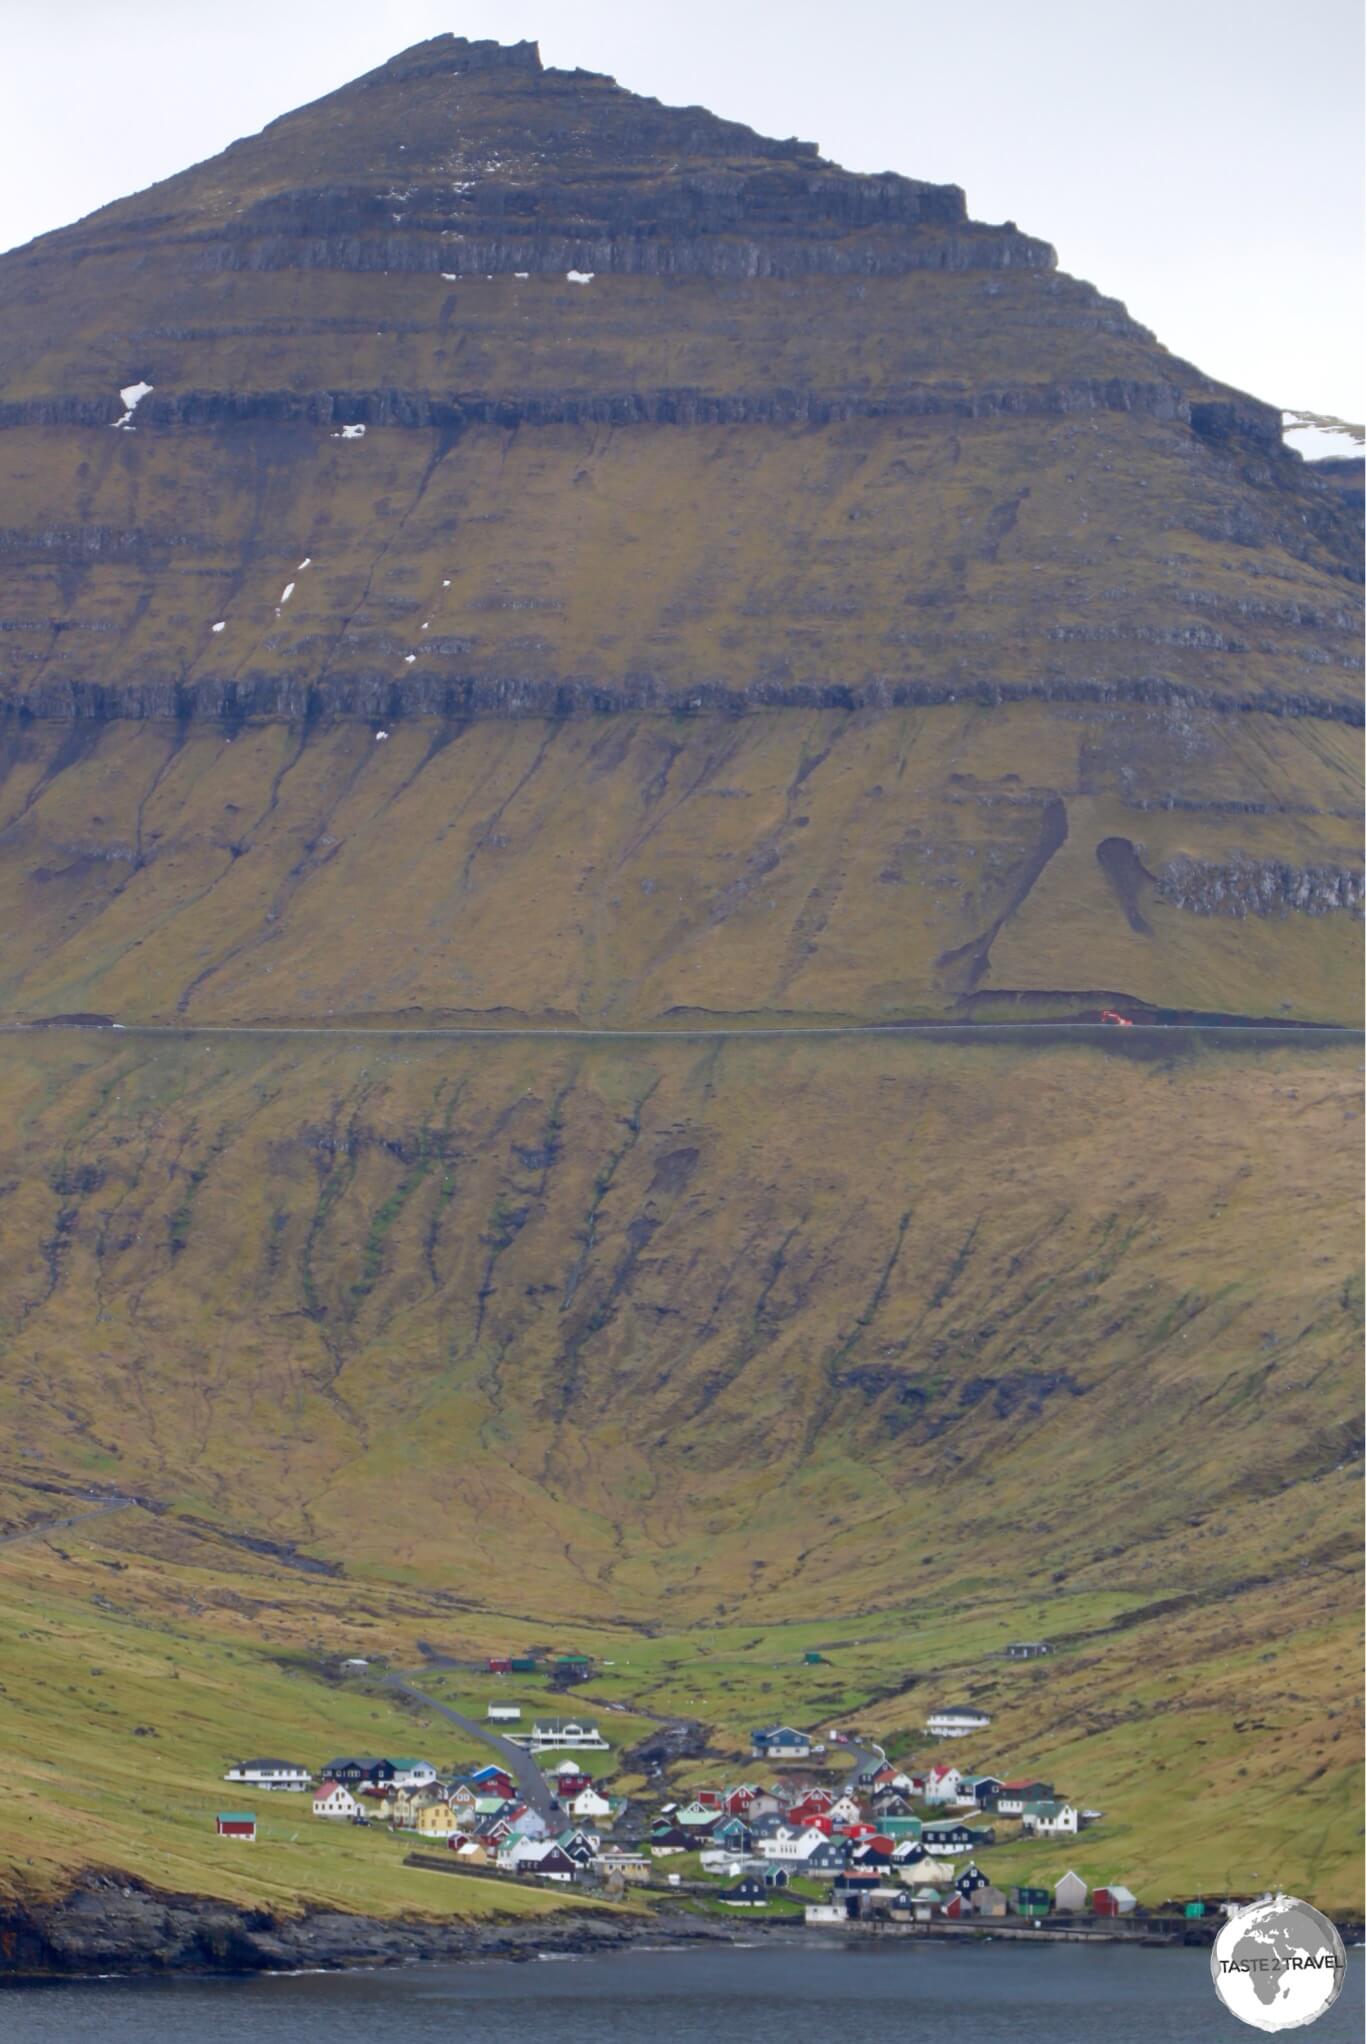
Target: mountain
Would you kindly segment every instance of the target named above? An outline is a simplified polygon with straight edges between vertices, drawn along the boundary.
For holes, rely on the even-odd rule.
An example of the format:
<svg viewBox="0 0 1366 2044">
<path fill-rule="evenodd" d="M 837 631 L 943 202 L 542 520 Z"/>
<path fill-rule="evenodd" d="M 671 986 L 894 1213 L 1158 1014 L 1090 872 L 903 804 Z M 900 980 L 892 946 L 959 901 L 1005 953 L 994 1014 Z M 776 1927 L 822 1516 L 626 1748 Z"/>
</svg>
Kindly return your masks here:
<svg viewBox="0 0 1366 2044">
<path fill-rule="evenodd" d="M 439 1641 L 464 1653 L 578 1628 L 650 1685 L 587 1692 L 706 1712 L 719 1751 L 738 1754 L 753 1711 L 859 1714 L 905 1746 L 935 1685 L 991 1700 L 1001 1765 L 1043 1766 L 1116 1822 L 1096 1850 L 1169 1887 L 1265 1882 L 1271 1839 L 1288 1885 L 1335 1901 L 1354 1892 L 1342 1697 L 1350 1686 L 1361 1299 L 1355 1226 L 1361 877 L 1358 505 L 1282 444 L 1280 413 L 1186 365 L 1016 226 L 974 223 L 957 188 L 847 173 L 816 153 L 507 48 L 440 36 L 178 177 L 0 259 L 0 848 L 4 1493 L 13 1526 L 91 1484 L 137 1498 L 101 1560 L 0 1549 L 0 1607 L 27 1629 L 61 1597 L 101 1630 L 0 1709 L 23 1745 L 52 1713 L 110 1739 L 84 1663 L 127 1665 L 130 1728 L 155 1654 L 215 1656 L 264 1752 L 297 1735 L 278 1698 L 279 1658 Z M 147 1845 L 89 1788 L 109 1864 L 147 1871 Z M 845 1673 L 795 1672 L 816 1619 L 846 1648 Z M 999 1662 L 1009 1637 L 1055 1637 L 1047 1671 Z M 34 1833 L 0 1824 L 0 1854 L 31 1863 Z"/>
</svg>

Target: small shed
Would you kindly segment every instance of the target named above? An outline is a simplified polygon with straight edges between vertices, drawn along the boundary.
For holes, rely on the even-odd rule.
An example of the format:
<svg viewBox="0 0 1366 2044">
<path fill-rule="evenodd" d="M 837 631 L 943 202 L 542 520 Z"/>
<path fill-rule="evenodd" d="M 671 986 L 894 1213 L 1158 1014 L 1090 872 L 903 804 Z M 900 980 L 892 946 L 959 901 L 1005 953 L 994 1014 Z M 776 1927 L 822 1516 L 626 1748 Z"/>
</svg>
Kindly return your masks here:
<svg viewBox="0 0 1366 2044">
<path fill-rule="evenodd" d="M 1051 1906 L 1051 1898 L 1049 1889 L 1029 1886 L 1018 1886 L 1016 1890 L 1016 1909 L 1021 1916 L 1032 1917 L 1043 1917 L 1049 1914 Z"/>
<path fill-rule="evenodd" d="M 486 1672 L 493 1674 L 505 1674 L 511 1672 L 513 1664 L 510 1657 L 503 1655 L 490 1655 L 486 1662 Z"/>
<path fill-rule="evenodd" d="M 1007 1914 L 1008 1905 L 1006 1895 L 992 1884 L 988 1883 L 975 1890 L 970 1898 L 973 1914 L 979 1917 L 1001 1918 Z"/>
<path fill-rule="evenodd" d="M 256 1819 L 254 1813 L 236 1812 L 218 1812 L 216 1819 L 216 1832 L 218 1836 L 244 1839 L 254 1842 L 256 1835 Z"/>
<path fill-rule="evenodd" d="M 803 1663 L 808 1666 L 829 1665 L 825 1656 L 817 1650 L 807 1650 L 803 1656 Z"/>
<path fill-rule="evenodd" d="M 1086 1882 L 1069 1869 L 1054 1885 L 1055 1907 L 1059 1912 L 1075 1912 L 1085 1908 L 1089 1890 Z"/>
<path fill-rule="evenodd" d="M 1100 1917 L 1115 1917 L 1132 1913 L 1136 1907 L 1136 1896 L 1122 1884 L 1113 1884 L 1093 1890 L 1092 1905 L 1094 1914 Z"/>
</svg>

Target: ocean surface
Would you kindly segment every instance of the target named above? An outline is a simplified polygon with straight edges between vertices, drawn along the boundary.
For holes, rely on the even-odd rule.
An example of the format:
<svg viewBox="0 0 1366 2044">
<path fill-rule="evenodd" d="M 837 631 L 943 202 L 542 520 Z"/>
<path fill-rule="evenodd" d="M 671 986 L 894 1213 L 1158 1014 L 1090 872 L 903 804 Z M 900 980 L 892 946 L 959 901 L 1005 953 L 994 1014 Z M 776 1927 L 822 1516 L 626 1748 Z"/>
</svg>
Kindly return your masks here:
<svg viewBox="0 0 1366 2044">
<path fill-rule="evenodd" d="M 831 2044 L 831 2039 L 925 2039 L 927 2044 L 1222 2044 L 1256 2036 L 1217 2004 L 1204 1950 L 1057 1946 L 1030 1950 L 1004 1942 L 965 1949 L 932 1944 L 763 1944 L 684 1951 L 640 1950 L 608 1956 L 225 1980 L 117 1981 L 0 1989 L 0 2036 L 6 2044 L 69 2044 L 88 2036 L 106 2044 L 390 2044 L 517 2044 L 543 2039 L 552 2044 L 726 2044 Z M 1362 1953 L 1353 1952 L 1340 2001 L 1306 2036 L 1318 2044 L 1358 2044 L 1362 2034 Z"/>
</svg>

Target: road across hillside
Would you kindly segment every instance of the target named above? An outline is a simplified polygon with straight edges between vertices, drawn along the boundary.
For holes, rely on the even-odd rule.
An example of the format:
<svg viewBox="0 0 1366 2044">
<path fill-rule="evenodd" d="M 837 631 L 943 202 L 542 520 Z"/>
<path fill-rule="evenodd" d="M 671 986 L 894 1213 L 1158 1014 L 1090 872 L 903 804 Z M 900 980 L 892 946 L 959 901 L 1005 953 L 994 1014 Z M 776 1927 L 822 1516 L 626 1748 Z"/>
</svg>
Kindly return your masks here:
<svg viewBox="0 0 1366 2044">
<path fill-rule="evenodd" d="M 552 1797 L 547 1779 L 530 1754 L 481 1722 L 417 1690 L 400 1675 L 392 1674 L 385 1678 L 388 1685 L 447 1719 L 458 1727 L 494 1749 L 500 1761 L 517 1782 L 527 1803 L 549 1822 L 552 1818 Z"/>
<path fill-rule="evenodd" d="M 88 1521 L 130 1508 L 135 1500 L 120 1498 L 106 1502 L 87 1511 L 38 1522 L 5 1535 L 0 1535 L 0 1547 L 5 1547 L 29 1540 L 44 1537 L 54 1532 L 76 1527 Z"/>
<path fill-rule="evenodd" d="M 1088 1038 L 1117 1045 L 1147 1038 L 1221 1035 L 1231 1044 L 1273 1036 L 1309 1044 L 1362 1039 L 1363 1030 L 1347 1025 L 1223 1019 L 1107 1023 L 1089 1020 L 1005 1020 L 998 1022 L 925 1021 L 736 1026 L 611 1028 L 570 1025 L 477 1025 L 450 1028 L 367 1024 L 217 1024 L 121 1023 L 113 1020 L 49 1018 L 27 1023 L 0 1023 L 0 1034 L 90 1033 L 164 1037 L 322 1037 L 334 1040 L 355 1037 L 455 1041 L 467 1039 L 533 1039 L 650 1042 L 865 1037 L 1009 1040 L 1012 1036 Z"/>
</svg>

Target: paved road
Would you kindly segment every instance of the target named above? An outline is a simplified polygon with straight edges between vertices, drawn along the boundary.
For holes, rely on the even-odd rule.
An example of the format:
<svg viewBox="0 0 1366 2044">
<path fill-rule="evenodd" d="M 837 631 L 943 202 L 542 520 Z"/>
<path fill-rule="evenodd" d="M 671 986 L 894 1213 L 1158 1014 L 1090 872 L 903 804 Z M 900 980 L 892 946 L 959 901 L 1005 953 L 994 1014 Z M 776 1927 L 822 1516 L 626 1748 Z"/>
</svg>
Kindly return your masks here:
<svg viewBox="0 0 1366 2044">
<path fill-rule="evenodd" d="M 882 1747 L 874 1742 L 866 1744 L 849 1741 L 844 1743 L 843 1749 L 852 1762 L 852 1769 L 841 1785 L 845 1792 L 854 1792 L 857 1788 L 859 1773 L 865 1768 L 871 1768 L 881 1765 L 886 1756 Z"/>
<path fill-rule="evenodd" d="M 90 1520 L 100 1518 L 130 1508 L 135 1501 L 130 1499 L 115 1499 L 83 1512 L 42 1521 L 0 1537 L 0 1548 L 32 1539 L 45 1537 L 54 1532 L 78 1526 Z"/>
<path fill-rule="evenodd" d="M 1004 1039 L 1019 1033 L 1067 1036 L 1084 1033 L 1108 1039 L 1121 1037 L 1118 1026 L 1088 1021 L 1055 1021 L 1018 1019 L 992 1023 L 949 1021 L 741 1027 L 653 1028 L 610 1028 L 567 1026 L 477 1026 L 450 1028 L 339 1024 L 207 1025 L 100 1022 L 72 1023 L 0 1023 L 0 1034 L 35 1034 L 60 1029 L 69 1033 L 123 1033 L 140 1036 L 319 1037 L 366 1037 L 456 1040 L 483 1038 L 547 1038 L 567 1040 L 679 1041 L 882 1036 Z M 1252 1021 L 1231 1022 L 1205 1021 L 1168 1023 L 1136 1022 L 1128 1026 L 1139 1036 L 1170 1036 L 1193 1032 L 1222 1034 L 1232 1040 L 1277 1035 L 1309 1042 L 1361 1038 L 1362 1030 L 1341 1025 L 1307 1025 Z"/>
<path fill-rule="evenodd" d="M 464 1731 L 492 1747 L 507 1770 L 517 1782 L 527 1803 L 549 1822 L 553 1822 L 551 1791 L 546 1778 L 532 1756 L 506 1738 L 490 1729 L 486 1723 L 471 1717 L 425 1694 L 400 1675 L 392 1674 L 384 1679 L 392 1687 L 450 1721 Z"/>
</svg>

